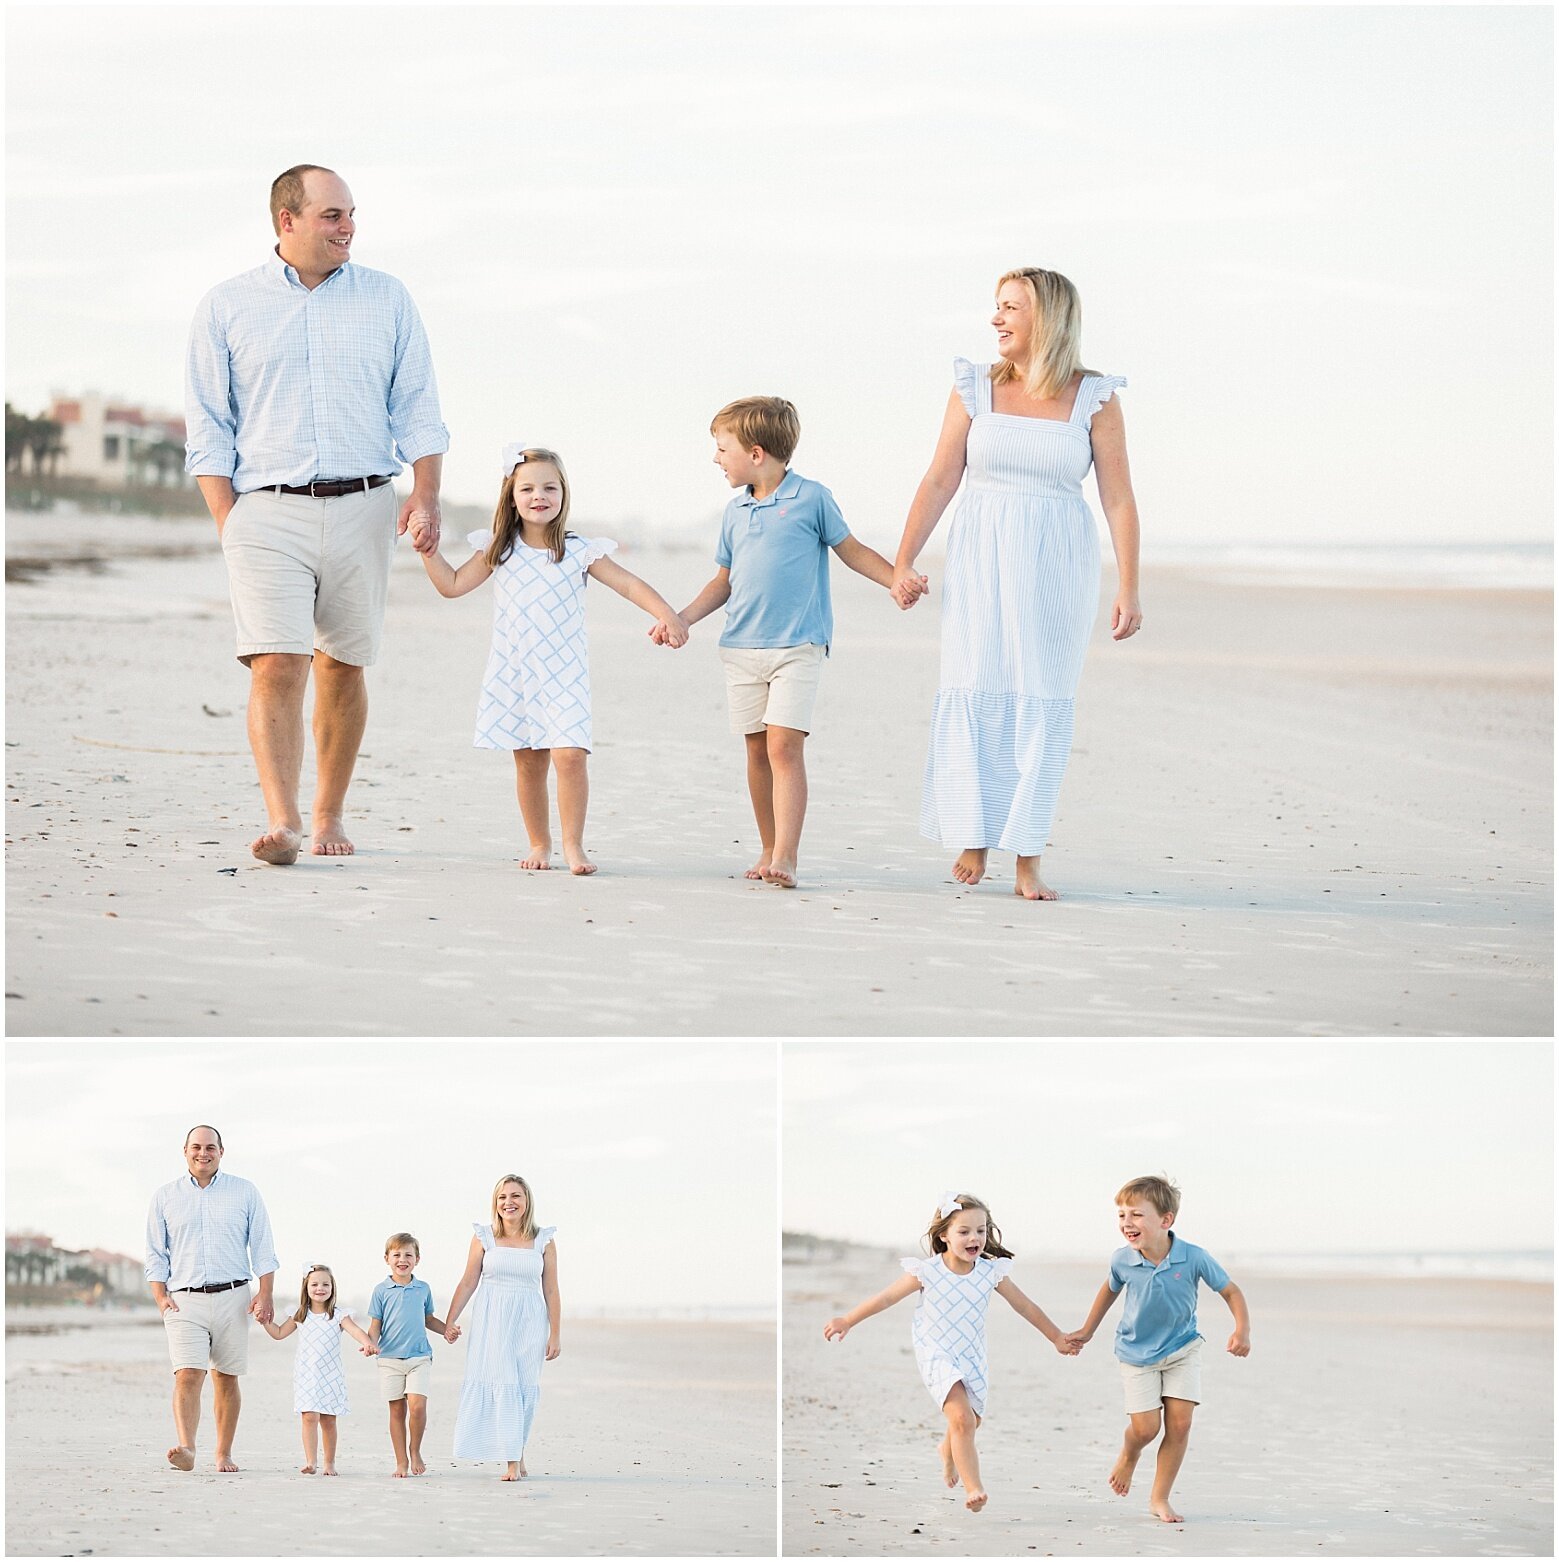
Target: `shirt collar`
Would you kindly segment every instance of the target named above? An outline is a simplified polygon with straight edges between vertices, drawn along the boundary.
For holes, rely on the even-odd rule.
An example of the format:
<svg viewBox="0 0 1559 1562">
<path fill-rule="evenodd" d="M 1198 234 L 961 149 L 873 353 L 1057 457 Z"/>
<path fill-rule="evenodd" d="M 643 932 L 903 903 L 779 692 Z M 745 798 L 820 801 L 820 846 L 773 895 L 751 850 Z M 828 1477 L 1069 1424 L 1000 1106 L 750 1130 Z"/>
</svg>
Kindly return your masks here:
<svg viewBox="0 0 1559 1562">
<path fill-rule="evenodd" d="M 762 500 L 754 499 L 752 487 L 744 488 L 741 494 L 736 497 L 735 503 L 739 506 L 749 509 L 768 506 L 781 500 L 794 498 L 799 492 L 801 477 L 792 470 L 788 469 L 775 490 Z"/>
<path fill-rule="evenodd" d="M 306 291 L 296 270 L 291 264 L 284 261 L 274 245 L 266 269 L 276 276 L 287 286 Z M 349 260 L 335 270 L 320 283 L 319 287 L 329 286 L 351 264 Z"/>
<path fill-rule="evenodd" d="M 209 1189 L 221 1175 L 220 1168 L 213 1175 L 211 1182 L 204 1190 L 200 1188 L 200 1185 L 192 1173 L 186 1172 L 186 1177 L 189 1183 L 200 1191 L 208 1191 Z"/>
<path fill-rule="evenodd" d="M 1175 1258 L 1175 1251 L 1178 1239 L 1171 1229 L 1169 1250 L 1166 1254 L 1164 1259 L 1157 1264 L 1152 1263 L 1140 1250 L 1131 1250 L 1133 1263 L 1157 1269 Z"/>
</svg>

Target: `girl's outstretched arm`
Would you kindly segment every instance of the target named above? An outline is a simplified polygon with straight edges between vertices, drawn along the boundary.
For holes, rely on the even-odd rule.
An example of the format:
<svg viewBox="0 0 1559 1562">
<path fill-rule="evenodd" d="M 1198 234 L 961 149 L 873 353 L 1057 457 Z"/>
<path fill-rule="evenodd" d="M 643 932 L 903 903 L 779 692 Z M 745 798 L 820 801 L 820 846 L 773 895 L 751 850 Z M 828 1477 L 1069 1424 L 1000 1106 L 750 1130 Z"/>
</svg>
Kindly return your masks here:
<svg viewBox="0 0 1559 1562">
<path fill-rule="evenodd" d="M 283 1340 L 297 1329 L 297 1321 L 289 1315 L 283 1323 L 279 1324 L 274 1322 L 262 1323 L 262 1326 L 271 1337 L 276 1340 Z"/>
<path fill-rule="evenodd" d="M 832 1318 L 826 1323 L 823 1331 L 826 1340 L 842 1339 L 857 1323 L 888 1308 L 921 1288 L 919 1278 L 906 1272 L 902 1277 L 877 1295 L 858 1306 L 846 1315 Z"/>
<path fill-rule="evenodd" d="M 1009 1277 L 1002 1280 L 995 1289 L 1020 1316 L 1040 1331 L 1049 1342 L 1063 1355 L 1077 1355 L 1081 1347 L 1059 1329 L 1052 1321 Z"/>
<path fill-rule="evenodd" d="M 374 1340 L 359 1326 L 351 1318 L 343 1317 L 340 1321 L 342 1329 L 361 1342 L 362 1353 L 370 1355 L 378 1355 L 378 1347 Z"/>
<path fill-rule="evenodd" d="M 681 616 L 648 584 L 606 556 L 593 561 L 586 572 L 657 620 L 656 628 L 664 631 L 657 641 L 677 648 L 685 644 L 688 638 L 688 626 Z"/>
<path fill-rule="evenodd" d="M 436 534 L 422 511 L 411 516 L 411 534 L 428 577 L 442 596 L 452 598 L 464 595 L 483 583 L 492 572 L 486 561 L 485 552 L 476 553 L 457 569 L 449 564 L 437 549 Z M 425 552 L 422 545 L 431 536 L 435 539 L 433 545 Z"/>
</svg>

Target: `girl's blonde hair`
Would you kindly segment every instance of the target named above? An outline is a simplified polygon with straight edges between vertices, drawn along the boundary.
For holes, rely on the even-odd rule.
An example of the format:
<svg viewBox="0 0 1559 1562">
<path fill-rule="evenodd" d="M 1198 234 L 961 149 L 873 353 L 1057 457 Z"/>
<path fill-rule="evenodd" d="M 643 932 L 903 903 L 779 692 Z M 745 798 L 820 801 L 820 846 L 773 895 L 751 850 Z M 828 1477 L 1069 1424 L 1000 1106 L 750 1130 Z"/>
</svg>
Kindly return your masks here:
<svg viewBox="0 0 1559 1562">
<path fill-rule="evenodd" d="M 518 1174 L 507 1174 L 499 1179 L 494 1187 L 492 1195 L 492 1227 L 495 1237 L 503 1236 L 506 1229 L 498 1207 L 500 1190 L 507 1184 L 516 1184 L 525 1192 L 526 1208 L 521 1233 L 526 1238 L 534 1239 L 538 1230 L 535 1220 L 534 1199 L 528 1181 Z"/>
<path fill-rule="evenodd" d="M 488 569 L 495 569 L 510 557 L 520 537 L 521 522 L 513 497 L 513 484 L 516 471 L 530 463 L 544 461 L 553 465 L 560 475 L 562 500 L 558 513 L 546 528 L 546 545 L 556 563 L 563 561 L 570 505 L 570 487 L 566 471 L 558 454 L 547 449 L 536 447 L 522 450 L 515 466 L 504 477 L 494 516 L 491 541 L 485 555 Z"/>
<path fill-rule="evenodd" d="M 1005 360 L 992 367 L 989 380 L 995 385 L 1020 379 L 1027 396 L 1047 400 L 1059 396 L 1076 372 L 1091 373 L 1081 363 L 1082 303 L 1074 285 L 1060 273 L 1033 267 L 1010 270 L 997 280 L 997 293 L 1008 281 L 1024 284 L 1032 296 L 1035 312 L 1034 334 L 1031 339 L 1028 363 L 1022 367 Z"/>
<path fill-rule="evenodd" d="M 313 1274 L 322 1272 L 330 1276 L 331 1290 L 326 1306 L 327 1315 L 333 1320 L 337 1304 L 337 1288 L 335 1278 L 328 1266 L 320 1265 L 312 1265 L 305 1274 L 300 1289 L 300 1305 L 294 1316 L 294 1321 L 300 1323 L 305 1320 L 311 1309 L 311 1299 L 308 1293 L 308 1286 Z"/>
<path fill-rule="evenodd" d="M 1015 1255 L 1003 1245 L 1000 1230 L 992 1217 L 988 1206 L 980 1199 L 972 1194 L 962 1193 L 955 1196 L 959 1207 L 946 1216 L 942 1215 L 939 1207 L 927 1230 L 925 1239 L 930 1253 L 934 1256 L 946 1251 L 945 1231 L 958 1216 L 971 1210 L 979 1210 L 987 1215 L 987 1234 L 981 1256 L 989 1258 L 1010 1258 Z"/>
</svg>

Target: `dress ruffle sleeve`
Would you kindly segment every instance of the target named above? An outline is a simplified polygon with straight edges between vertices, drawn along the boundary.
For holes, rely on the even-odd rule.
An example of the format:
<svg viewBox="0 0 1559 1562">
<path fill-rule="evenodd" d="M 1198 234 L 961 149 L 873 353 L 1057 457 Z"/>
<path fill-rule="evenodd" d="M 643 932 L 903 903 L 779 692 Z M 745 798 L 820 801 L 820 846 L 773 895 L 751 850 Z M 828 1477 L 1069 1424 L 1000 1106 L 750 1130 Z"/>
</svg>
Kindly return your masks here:
<svg viewBox="0 0 1559 1562">
<path fill-rule="evenodd" d="M 1120 389 L 1125 388 L 1128 382 L 1125 376 L 1101 375 L 1089 377 L 1081 391 L 1087 398 L 1082 414 L 1082 421 L 1090 422 L 1095 413 Z"/>
<path fill-rule="evenodd" d="M 492 540 L 493 536 L 491 529 L 473 531 L 467 534 L 466 539 L 468 545 L 477 551 L 484 552 Z"/>
<path fill-rule="evenodd" d="M 919 1279 L 924 1279 L 924 1266 L 928 1261 L 921 1257 L 904 1257 L 899 1260 L 905 1271 L 914 1275 Z"/>
<path fill-rule="evenodd" d="M 955 389 L 967 413 L 972 419 L 977 411 L 976 388 L 977 376 L 983 368 L 962 357 L 956 357 L 953 361 Z"/>
<path fill-rule="evenodd" d="M 615 540 L 604 538 L 590 538 L 578 537 L 577 548 L 570 549 L 569 556 L 582 573 L 588 570 L 589 566 L 599 559 L 617 551 L 619 545 Z"/>
<path fill-rule="evenodd" d="M 489 1224 L 473 1223 L 472 1228 L 473 1232 L 480 1240 L 484 1251 L 491 1251 L 494 1246 L 494 1240 L 492 1228 Z"/>
<path fill-rule="evenodd" d="M 538 1229 L 534 1243 L 535 1251 L 540 1252 L 552 1243 L 557 1231 L 556 1225 Z"/>
<path fill-rule="evenodd" d="M 993 1287 L 999 1283 L 1008 1276 L 1013 1262 L 1012 1258 L 998 1258 L 989 1261 L 992 1267 L 993 1277 L 992 1281 Z"/>
</svg>

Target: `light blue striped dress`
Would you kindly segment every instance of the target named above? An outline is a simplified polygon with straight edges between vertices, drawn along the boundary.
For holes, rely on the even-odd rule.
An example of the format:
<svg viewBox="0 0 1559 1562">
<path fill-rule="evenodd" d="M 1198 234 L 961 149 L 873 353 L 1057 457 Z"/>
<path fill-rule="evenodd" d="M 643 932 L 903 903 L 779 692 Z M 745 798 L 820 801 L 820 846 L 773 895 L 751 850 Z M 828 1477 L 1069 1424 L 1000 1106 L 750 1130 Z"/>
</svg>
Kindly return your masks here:
<svg viewBox="0 0 1559 1562">
<path fill-rule="evenodd" d="M 523 1457 L 539 1397 L 539 1384 L 549 1332 L 547 1308 L 541 1285 L 544 1249 L 554 1238 L 556 1227 L 540 1228 L 530 1250 L 496 1246 L 491 1225 L 472 1225 L 484 1249 L 482 1274 L 472 1306 L 465 1369 L 454 1434 L 453 1456 L 463 1459 L 517 1461 Z"/>
<path fill-rule="evenodd" d="M 955 387 L 970 417 L 963 496 L 947 534 L 940 674 L 923 788 L 921 833 L 949 848 L 994 847 L 1032 857 L 1045 849 L 1072 740 L 1074 697 L 1098 604 L 1100 563 L 1097 525 L 1080 486 L 1092 463 L 1091 417 L 1127 380 L 1118 376 L 1085 375 L 1069 421 L 1039 419 L 993 412 L 989 367 L 955 358 Z"/>
</svg>

